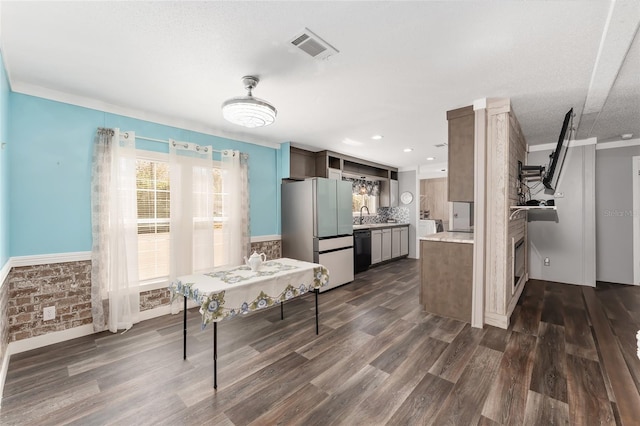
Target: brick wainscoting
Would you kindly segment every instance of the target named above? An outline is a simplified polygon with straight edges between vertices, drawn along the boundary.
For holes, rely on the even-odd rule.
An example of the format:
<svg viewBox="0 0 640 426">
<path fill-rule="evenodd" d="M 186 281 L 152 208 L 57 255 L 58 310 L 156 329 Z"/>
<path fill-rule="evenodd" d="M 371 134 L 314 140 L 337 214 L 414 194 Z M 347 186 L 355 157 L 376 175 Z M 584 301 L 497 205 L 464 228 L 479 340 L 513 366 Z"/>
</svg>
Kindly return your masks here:
<svg viewBox="0 0 640 426">
<path fill-rule="evenodd" d="M 92 323 L 90 294 L 91 288 L 91 261 L 76 261 L 70 262 L 17 267 L 12 268 L 8 278 L 9 290 L 8 310 L 9 330 L 9 341 L 11 342 Z M 56 319 L 44 322 L 42 314 L 43 307 L 56 306 Z"/>
<path fill-rule="evenodd" d="M 7 343 L 81 326 L 92 322 L 90 297 L 91 279 L 91 260 L 13 267 L 10 272 L 0 294 L 0 360 L 6 349 Z M 161 288 L 140 293 L 140 310 L 144 311 L 168 305 L 170 301 L 170 294 L 167 288 Z M 251 243 L 251 251 L 264 252 L 269 260 L 281 257 L 281 240 L 268 241 Z M 44 322 L 42 314 L 43 307 L 56 306 L 56 319 Z"/>
<path fill-rule="evenodd" d="M 166 288 L 157 289 L 143 292 L 140 293 L 140 311 L 143 311 L 159 307 L 163 305 L 168 305 L 170 302 L 170 291 Z"/>
<path fill-rule="evenodd" d="M 276 259 L 282 257 L 281 242 L 280 240 L 271 240 L 273 241 L 255 242 L 251 242 L 251 252 L 255 251 L 259 253 L 265 253 L 268 260 Z"/>
</svg>

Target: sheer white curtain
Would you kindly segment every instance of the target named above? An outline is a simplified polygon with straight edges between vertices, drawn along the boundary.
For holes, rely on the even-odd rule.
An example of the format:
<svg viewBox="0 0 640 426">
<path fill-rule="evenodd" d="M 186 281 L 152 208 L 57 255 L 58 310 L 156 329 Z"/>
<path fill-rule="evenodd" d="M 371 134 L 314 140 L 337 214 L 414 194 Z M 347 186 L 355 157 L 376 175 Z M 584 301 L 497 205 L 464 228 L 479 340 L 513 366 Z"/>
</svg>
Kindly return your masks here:
<svg viewBox="0 0 640 426">
<path fill-rule="evenodd" d="M 208 271 L 214 268 L 214 259 L 213 164 L 211 147 L 201 147 L 195 144 L 170 140 L 169 145 L 170 207 L 170 281 L 173 282 L 178 276 Z"/>
<path fill-rule="evenodd" d="M 225 256 L 224 265 L 239 265 L 244 263 L 244 256 L 250 255 L 250 233 L 249 200 L 248 155 L 235 150 L 223 150 L 221 156 L 222 160 L 223 224 L 222 232 L 223 244 L 226 250 L 227 256 Z"/>
<path fill-rule="evenodd" d="M 107 326 L 110 331 L 115 332 L 120 329 L 130 329 L 139 319 L 138 245 L 137 240 L 136 166 L 135 137 L 134 132 L 120 133 L 118 129 L 99 129 L 95 138 L 92 171 L 92 233 L 93 240 L 92 251 L 92 310 L 94 331 L 102 331 L 105 327 L 105 318 L 102 301 L 103 295 L 107 293 L 109 302 Z"/>
</svg>

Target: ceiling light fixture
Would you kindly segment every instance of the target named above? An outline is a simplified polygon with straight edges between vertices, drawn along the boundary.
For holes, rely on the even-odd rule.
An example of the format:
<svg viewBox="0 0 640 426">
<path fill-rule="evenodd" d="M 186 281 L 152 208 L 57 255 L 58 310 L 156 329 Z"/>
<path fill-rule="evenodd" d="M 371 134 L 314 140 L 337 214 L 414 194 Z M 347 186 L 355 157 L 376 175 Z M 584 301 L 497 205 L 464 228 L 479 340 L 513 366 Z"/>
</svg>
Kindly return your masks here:
<svg viewBox="0 0 640 426">
<path fill-rule="evenodd" d="M 404 152 L 409 153 L 407 152 L 411 152 L 414 150 L 411 148 L 406 148 L 405 147 Z"/>
<path fill-rule="evenodd" d="M 226 101 L 222 104 L 222 109 L 224 118 L 233 123 L 249 128 L 262 127 L 272 124 L 275 120 L 277 113 L 276 108 L 266 101 L 252 96 L 252 90 L 257 86 L 259 79 L 253 76 L 244 76 L 242 81 L 247 92 L 247 96 L 234 97 Z"/>
<path fill-rule="evenodd" d="M 342 140 L 342 143 L 352 146 L 360 146 L 364 145 L 364 143 L 359 141 L 354 140 L 347 138 L 346 138 Z"/>
<path fill-rule="evenodd" d="M 427 157 L 426 160 L 431 161 L 435 160 L 435 157 Z"/>
<path fill-rule="evenodd" d="M 628 140 L 632 138 L 633 136 L 633 134 L 631 133 L 624 133 L 626 134 L 622 134 L 621 137 L 624 140 Z"/>
<path fill-rule="evenodd" d="M 380 140 L 384 137 L 381 135 L 373 135 L 371 138 L 371 139 L 376 140 Z"/>
</svg>

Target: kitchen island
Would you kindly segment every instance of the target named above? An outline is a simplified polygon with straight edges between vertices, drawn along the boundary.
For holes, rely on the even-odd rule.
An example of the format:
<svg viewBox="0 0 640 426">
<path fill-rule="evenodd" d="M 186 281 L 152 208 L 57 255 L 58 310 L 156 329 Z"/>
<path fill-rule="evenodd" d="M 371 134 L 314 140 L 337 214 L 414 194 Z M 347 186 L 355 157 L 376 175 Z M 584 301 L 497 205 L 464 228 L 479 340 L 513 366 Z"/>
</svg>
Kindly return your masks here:
<svg viewBox="0 0 640 426">
<path fill-rule="evenodd" d="M 420 238 L 421 281 L 420 302 L 427 312 L 471 323 L 472 301 L 473 265 L 473 252 L 474 234 L 462 232 L 441 232 Z"/>
</svg>

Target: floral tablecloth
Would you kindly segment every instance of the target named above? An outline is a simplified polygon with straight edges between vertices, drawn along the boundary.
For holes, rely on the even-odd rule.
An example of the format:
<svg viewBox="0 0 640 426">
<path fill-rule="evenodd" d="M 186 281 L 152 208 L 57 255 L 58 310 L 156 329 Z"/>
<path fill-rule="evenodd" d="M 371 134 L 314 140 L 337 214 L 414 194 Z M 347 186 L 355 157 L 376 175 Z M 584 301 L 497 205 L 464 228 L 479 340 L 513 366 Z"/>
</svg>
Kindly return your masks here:
<svg viewBox="0 0 640 426">
<path fill-rule="evenodd" d="M 203 317 L 202 328 L 210 323 L 269 307 L 283 302 L 319 288 L 328 283 L 329 272 L 323 265 L 286 258 L 281 258 L 262 263 L 260 269 L 254 272 L 247 266 L 221 267 L 209 273 L 181 276 L 169 286 L 173 300 L 177 294 L 193 300 L 200 305 L 200 312 Z"/>
</svg>

